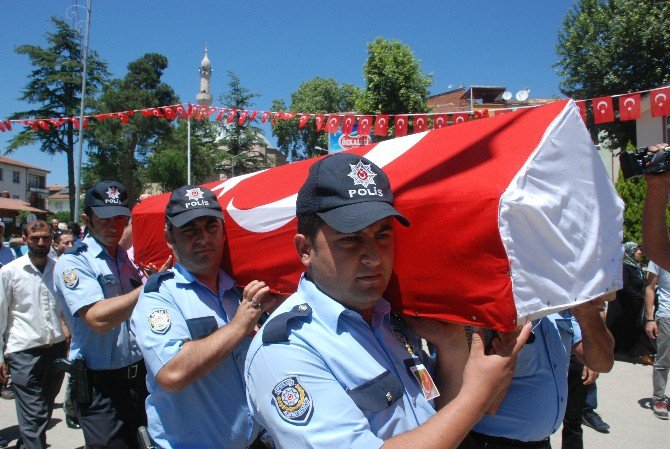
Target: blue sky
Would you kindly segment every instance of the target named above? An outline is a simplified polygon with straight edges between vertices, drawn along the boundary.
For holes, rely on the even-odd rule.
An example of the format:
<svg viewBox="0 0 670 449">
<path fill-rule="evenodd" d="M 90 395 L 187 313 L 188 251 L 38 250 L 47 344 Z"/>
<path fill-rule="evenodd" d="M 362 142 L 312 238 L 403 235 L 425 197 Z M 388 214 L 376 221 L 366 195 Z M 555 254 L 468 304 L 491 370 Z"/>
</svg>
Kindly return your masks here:
<svg viewBox="0 0 670 449">
<path fill-rule="evenodd" d="M 501 85 L 514 92 L 529 86 L 532 97 L 560 96 L 559 79 L 552 65 L 557 59 L 555 45 L 562 20 L 574 2 L 562 0 L 542 1 L 520 0 L 498 1 L 365 1 L 311 2 L 251 1 L 242 2 L 165 0 L 161 1 L 93 0 L 90 44 L 108 64 L 114 77 L 123 77 L 129 62 L 148 52 L 164 53 L 170 62 L 163 79 L 173 87 L 183 102 L 193 101 L 199 86 L 198 66 L 207 42 L 213 67 L 212 86 L 216 106 L 226 106 L 217 100 L 228 84 L 227 71 L 232 69 L 240 78 L 243 86 L 261 95 L 255 102 L 256 109 L 269 109 L 273 98 L 283 98 L 289 103 L 291 94 L 301 83 L 319 75 L 364 87 L 362 68 L 367 56 L 367 44 L 378 36 L 402 41 L 410 46 L 425 72 L 434 75 L 432 94 L 439 93 L 461 85 Z M 0 21 L 0 119 L 29 106 L 17 100 L 26 84 L 31 68 L 26 57 L 14 53 L 15 47 L 22 44 L 45 45 L 44 33 L 51 30 L 49 16 L 63 17 L 73 0 L 23 0 L 4 4 Z M 48 184 L 66 183 L 65 155 L 47 156 L 35 148 L 23 148 L 8 157 L 50 169 Z M 2 153 L 14 133 L 0 133 Z M 265 135 L 272 139 L 268 128 Z"/>
</svg>

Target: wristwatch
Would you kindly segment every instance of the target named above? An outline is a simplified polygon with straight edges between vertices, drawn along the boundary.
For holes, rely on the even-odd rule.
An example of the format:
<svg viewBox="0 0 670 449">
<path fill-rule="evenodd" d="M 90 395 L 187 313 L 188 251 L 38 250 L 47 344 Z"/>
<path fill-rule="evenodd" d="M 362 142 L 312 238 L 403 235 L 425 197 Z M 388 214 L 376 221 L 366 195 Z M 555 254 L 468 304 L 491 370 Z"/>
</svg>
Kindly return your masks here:
<svg viewBox="0 0 670 449">
<path fill-rule="evenodd" d="M 655 322 L 655 319 L 647 319 L 646 322 Z"/>
</svg>

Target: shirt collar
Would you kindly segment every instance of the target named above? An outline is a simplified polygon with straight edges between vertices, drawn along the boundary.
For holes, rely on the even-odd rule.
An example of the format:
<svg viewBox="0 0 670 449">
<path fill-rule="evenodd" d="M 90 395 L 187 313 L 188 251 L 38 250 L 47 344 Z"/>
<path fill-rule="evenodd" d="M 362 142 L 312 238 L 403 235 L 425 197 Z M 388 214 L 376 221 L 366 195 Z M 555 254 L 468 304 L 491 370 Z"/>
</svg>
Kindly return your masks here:
<svg viewBox="0 0 670 449">
<path fill-rule="evenodd" d="M 18 260 L 23 268 L 29 268 L 35 272 L 41 274 L 41 275 L 47 273 L 47 271 L 50 271 L 55 263 L 53 259 L 47 256 L 47 262 L 45 266 L 44 271 L 40 271 L 31 261 L 28 253 L 24 254 L 26 255 L 21 256 Z"/>
<path fill-rule="evenodd" d="M 341 316 L 350 316 L 356 319 L 363 320 L 362 316 L 357 312 L 346 307 L 322 291 L 308 278 L 303 273 L 298 287 L 298 291 L 307 302 L 314 302 L 312 305 L 317 311 L 318 316 L 325 322 L 325 324 L 337 332 L 339 322 Z M 390 312 L 390 305 L 385 299 L 381 298 L 373 307 L 372 311 L 373 316 L 372 323 L 376 324 L 381 321 L 375 317 L 382 316 Z"/>
<path fill-rule="evenodd" d="M 107 257 L 112 258 L 112 257 L 104 246 L 99 243 L 93 236 L 88 234 L 83 241 L 87 246 L 88 250 L 96 257 L 104 253 Z M 122 246 L 117 245 L 117 258 L 127 259 L 126 251 Z"/>
<path fill-rule="evenodd" d="M 175 274 L 175 281 L 178 283 L 187 284 L 191 284 L 195 283 L 208 289 L 205 285 L 201 283 L 196 277 L 177 262 L 174 265 L 172 270 Z M 219 297 L 222 297 L 225 292 L 235 287 L 235 283 L 232 277 L 229 276 L 223 269 L 219 268 L 218 277 Z"/>
</svg>

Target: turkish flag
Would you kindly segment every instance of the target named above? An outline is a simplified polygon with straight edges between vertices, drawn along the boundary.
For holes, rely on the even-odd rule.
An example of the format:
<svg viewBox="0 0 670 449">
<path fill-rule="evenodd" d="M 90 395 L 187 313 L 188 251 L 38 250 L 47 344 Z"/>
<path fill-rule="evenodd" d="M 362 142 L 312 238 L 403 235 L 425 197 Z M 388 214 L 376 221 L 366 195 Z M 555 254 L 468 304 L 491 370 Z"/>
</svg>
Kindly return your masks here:
<svg viewBox="0 0 670 449">
<path fill-rule="evenodd" d="M 66 121 L 64 119 L 60 118 L 56 119 L 47 119 L 47 120 L 51 125 L 55 127 L 59 127 L 63 125 Z"/>
<path fill-rule="evenodd" d="M 161 108 L 165 117 L 169 120 L 173 120 L 176 116 L 175 112 L 171 106 L 165 106 Z"/>
<path fill-rule="evenodd" d="M 307 123 L 310 117 L 310 114 L 301 114 L 300 116 L 298 128 L 303 128 Z"/>
<path fill-rule="evenodd" d="M 296 117 L 297 114 L 292 112 L 283 112 L 280 117 L 281 120 L 288 121 Z"/>
<path fill-rule="evenodd" d="M 51 129 L 48 122 L 40 119 L 41 120 L 37 120 L 36 122 L 42 129 L 47 130 Z"/>
<path fill-rule="evenodd" d="M 623 203 L 619 198 L 573 102 L 566 100 L 497 117 L 393 139 L 346 151 L 367 158 L 385 170 L 395 194 L 394 206 L 412 223 L 408 229 L 394 222 L 395 271 L 384 295 L 396 311 L 415 316 L 458 322 L 508 331 L 533 319 L 579 304 L 621 287 Z M 304 267 L 294 247 L 296 195 L 310 168 L 320 158 L 313 158 L 205 185 L 216 193 L 225 217 L 225 251 L 221 265 L 242 286 L 257 278 L 286 295 L 294 292 Z M 164 239 L 165 209 L 170 193 L 145 199 L 132 210 L 133 240 L 137 262 L 163 263 L 170 252 Z M 353 181 L 343 172 L 339 182 L 354 187 Z M 561 213 L 556 213 L 556 204 L 561 204 Z"/>
<path fill-rule="evenodd" d="M 455 113 L 451 115 L 452 119 L 452 124 L 455 125 L 460 123 L 464 123 L 469 121 L 469 113 Z"/>
<path fill-rule="evenodd" d="M 641 96 L 638 92 L 637 94 L 623 95 L 618 97 L 619 105 L 619 118 L 621 121 L 632 120 L 638 120 L 641 116 Z"/>
<path fill-rule="evenodd" d="M 587 120 L 586 111 L 585 100 L 580 100 L 582 101 L 576 101 L 575 103 L 579 110 L 580 115 L 584 123 L 586 124 Z"/>
<path fill-rule="evenodd" d="M 237 109 L 230 109 L 230 112 L 228 113 L 228 117 L 226 121 L 228 123 L 232 123 L 234 120 L 237 113 Z"/>
<path fill-rule="evenodd" d="M 249 121 L 254 121 L 259 111 L 256 110 L 252 111 L 252 112 L 249 117 Z"/>
<path fill-rule="evenodd" d="M 264 111 L 262 114 L 261 118 L 261 122 L 265 124 L 268 118 L 271 114 L 271 112 L 269 111 Z"/>
<path fill-rule="evenodd" d="M 0 120 L 0 132 L 5 132 L 5 128 L 2 122 Z"/>
<path fill-rule="evenodd" d="M 665 87 L 667 88 L 656 89 L 649 92 L 649 96 L 650 100 L 652 116 L 655 117 L 667 116 L 670 115 L 670 87 Z"/>
<path fill-rule="evenodd" d="M 175 112 L 178 118 L 182 119 L 190 117 L 189 116 L 187 111 L 182 104 L 180 104 L 175 106 Z"/>
<path fill-rule="evenodd" d="M 342 133 L 347 135 L 351 133 L 356 120 L 355 116 L 352 114 L 345 114 L 343 119 L 342 126 Z"/>
<path fill-rule="evenodd" d="M 151 108 L 147 108 L 149 109 L 142 109 L 141 112 L 144 117 L 149 117 L 153 116 L 153 109 Z"/>
<path fill-rule="evenodd" d="M 389 115 L 377 115 L 375 122 L 373 134 L 379 136 L 387 136 L 388 132 L 388 125 Z"/>
<path fill-rule="evenodd" d="M 478 109 L 480 110 L 475 110 L 473 111 L 473 115 L 478 119 L 487 118 L 489 117 L 489 113 L 488 109 Z"/>
<path fill-rule="evenodd" d="M 325 131 L 329 133 L 335 133 L 338 131 L 340 122 L 340 118 L 339 114 L 330 114 L 328 118 L 326 123 L 326 127 Z"/>
<path fill-rule="evenodd" d="M 12 125 L 10 120 L 6 120 L 2 122 L 4 126 L 7 131 L 12 131 Z"/>
<path fill-rule="evenodd" d="M 240 126 L 244 124 L 246 120 L 248 115 L 248 111 L 247 110 L 243 110 L 240 114 L 238 119 L 238 123 Z"/>
<path fill-rule="evenodd" d="M 427 115 L 416 115 L 418 116 L 414 116 L 413 123 L 413 131 L 416 133 L 425 131 L 427 128 L 428 122 Z"/>
<path fill-rule="evenodd" d="M 316 114 L 315 117 L 315 121 L 316 131 L 319 132 L 321 131 L 324 125 L 325 120 L 325 116 L 322 114 Z"/>
<path fill-rule="evenodd" d="M 368 135 L 369 135 L 371 127 L 372 121 L 372 116 L 366 115 L 364 116 L 359 117 L 358 123 L 358 127 L 357 132 L 359 136 Z"/>
<path fill-rule="evenodd" d="M 614 110 L 613 106 L 612 97 L 608 96 L 604 97 L 600 97 L 592 99 L 593 112 L 594 116 L 594 123 L 597 124 L 610 122 L 614 121 Z"/>
<path fill-rule="evenodd" d="M 229 108 L 220 108 L 218 113 L 215 119 L 216 121 L 220 121 L 222 120 L 224 115 L 228 109 Z"/>
<path fill-rule="evenodd" d="M 395 118 L 395 133 L 396 137 L 399 137 L 407 135 L 408 125 L 408 115 L 397 115 Z"/>
<path fill-rule="evenodd" d="M 437 129 L 448 126 L 448 115 L 446 114 L 436 114 L 434 115 L 433 116 L 433 129 Z"/>
</svg>

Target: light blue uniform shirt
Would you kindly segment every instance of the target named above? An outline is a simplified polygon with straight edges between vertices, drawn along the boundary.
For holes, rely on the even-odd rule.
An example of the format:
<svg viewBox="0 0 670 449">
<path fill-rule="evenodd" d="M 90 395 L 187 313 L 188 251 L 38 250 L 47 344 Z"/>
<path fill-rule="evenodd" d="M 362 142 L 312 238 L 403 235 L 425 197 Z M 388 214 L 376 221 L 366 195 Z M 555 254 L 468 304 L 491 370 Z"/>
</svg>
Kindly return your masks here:
<svg viewBox="0 0 670 449">
<path fill-rule="evenodd" d="M 566 408 L 567 394 L 567 374 L 572 347 L 581 341 L 581 331 L 576 321 L 569 312 L 564 312 L 553 314 L 533 322 L 534 342 L 526 344 L 519 354 L 516 364 L 514 376 L 508 391 L 496 415 L 486 415 L 472 430 L 487 435 L 527 441 L 541 441 L 555 432 L 562 423 Z"/>
<path fill-rule="evenodd" d="M 147 386 L 149 393 L 146 403 L 149 433 L 160 448 L 210 448 L 243 449 L 256 438 L 259 429 L 252 418 L 246 402 L 243 372 L 247 352 L 251 339 L 246 338 L 219 364 L 210 372 L 177 393 L 168 392 L 159 386 L 156 380 L 157 373 L 178 354 L 185 342 L 204 338 L 231 321 L 237 311 L 240 295 L 232 278 L 223 271 L 219 270 L 219 291 L 217 295 L 181 266 L 177 264 L 166 273 L 149 278 L 131 318 L 131 326 L 136 335 L 147 366 Z"/>
<path fill-rule="evenodd" d="M 435 411 L 423 395 L 418 382 L 407 368 L 419 359 L 409 353 L 391 328 L 388 302 L 382 299 L 374 306 L 370 327 L 358 313 L 346 308 L 322 292 L 310 281 L 303 277 L 295 294 L 290 297 L 274 312 L 254 339 L 249 350 L 245 373 L 247 384 L 247 398 L 254 417 L 271 435 L 279 448 L 353 448 L 370 449 L 379 448 L 384 440 L 415 428 L 433 416 Z"/>
<path fill-rule="evenodd" d="M 658 302 L 658 306 L 655 315 L 659 318 L 670 318 L 670 273 L 660 267 L 652 261 L 650 261 L 647 270 L 652 273 L 658 276 L 657 288 Z"/>
<path fill-rule="evenodd" d="M 104 333 L 99 333 L 90 328 L 76 313 L 82 308 L 106 299 L 129 293 L 142 284 L 137 271 L 126 255 L 126 251 L 117 245 L 117 255 L 115 259 L 92 236 L 87 236 L 84 240 L 66 251 L 57 261 L 54 270 L 54 282 L 56 295 L 62 306 L 66 320 L 72 334 L 69 355 L 71 362 L 79 355 L 84 357 L 87 368 L 95 370 L 105 370 L 122 368 L 133 364 L 141 360 L 142 356 L 134 337 L 131 333 L 128 320 L 123 322 L 118 326 Z"/>
<path fill-rule="evenodd" d="M 10 248 L 6 247 L 0 239 L 0 267 L 7 264 L 12 261 L 16 259 L 16 256 L 14 252 Z"/>
</svg>

